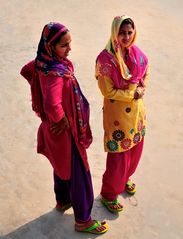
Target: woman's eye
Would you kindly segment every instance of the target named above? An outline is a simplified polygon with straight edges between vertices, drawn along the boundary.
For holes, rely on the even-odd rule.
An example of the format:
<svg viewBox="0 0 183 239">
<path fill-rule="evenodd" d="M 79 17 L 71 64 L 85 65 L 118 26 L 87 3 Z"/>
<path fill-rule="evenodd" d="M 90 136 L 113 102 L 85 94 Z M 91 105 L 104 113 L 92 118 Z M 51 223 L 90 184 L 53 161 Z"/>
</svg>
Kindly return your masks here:
<svg viewBox="0 0 183 239">
<path fill-rule="evenodd" d="M 66 47 L 66 45 L 60 45 L 61 49 L 62 48 Z"/>
<path fill-rule="evenodd" d="M 125 35 L 125 32 L 120 32 L 119 35 Z"/>
</svg>

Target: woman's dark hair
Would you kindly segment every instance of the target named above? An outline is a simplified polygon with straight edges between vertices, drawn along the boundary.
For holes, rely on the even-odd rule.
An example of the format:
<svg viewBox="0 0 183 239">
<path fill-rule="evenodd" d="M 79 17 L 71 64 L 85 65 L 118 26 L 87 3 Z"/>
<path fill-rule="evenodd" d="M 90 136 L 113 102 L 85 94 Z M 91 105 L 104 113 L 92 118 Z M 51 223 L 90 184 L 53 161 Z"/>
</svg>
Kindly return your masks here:
<svg viewBox="0 0 183 239">
<path fill-rule="evenodd" d="M 130 18 L 125 19 L 122 23 L 121 22 L 120 28 L 125 25 L 128 24 L 130 24 L 134 30 L 135 28 L 135 26 L 133 20 Z"/>
<path fill-rule="evenodd" d="M 51 40 L 51 45 L 54 46 L 58 43 L 63 36 L 69 31 L 67 30 L 65 31 L 64 31 L 57 37 L 52 41 Z M 50 39 L 52 38 L 51 36 Z"/>
</svg>

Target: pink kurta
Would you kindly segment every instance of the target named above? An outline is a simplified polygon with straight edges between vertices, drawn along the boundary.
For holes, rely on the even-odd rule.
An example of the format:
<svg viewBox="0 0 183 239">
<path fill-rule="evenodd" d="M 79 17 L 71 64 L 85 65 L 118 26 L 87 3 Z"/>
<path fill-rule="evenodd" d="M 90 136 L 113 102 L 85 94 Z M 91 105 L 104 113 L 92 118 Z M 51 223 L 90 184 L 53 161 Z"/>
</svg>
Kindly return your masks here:
<svg viewBox="0 0 183 239">
<path fill-rule="evenodd" d="M 52 76 L 46 75 L 40 71 L 38 72 L 43 96 L 43 105 L 47 120 L 42 122 L 39 127 L 37 141 L 38 141 L 37 148 L 37 152 L 42 154 L 46 156 L 49 160 L 53 167 L 56 173 L 61 179 L 66 180 L 70 179 L 71 171 L 71 165 L 72 139 L 73 137 L 76 144 L 81 156 L 86 170 L 90 169 L 89 168 L 87 158 L 86 149 L 82 147 L 78 141 L 77 124 L 76 126 L 77 119 L 76 110 L 74 107 L 74 94 L 71 82 L 71 79 L 64 77 L 56 76 Z M 68 117 L 70 128 L 65 128 L 63 132 L 59 135 L 53 134 L 50 130 L 50 123 L 60 121 L 64 114 Z M 23 67 L 21 73 L 23 75 L 28 75 L 31 67 L 34 72 L 34 68 L 33 61 Z"/>
</svg>

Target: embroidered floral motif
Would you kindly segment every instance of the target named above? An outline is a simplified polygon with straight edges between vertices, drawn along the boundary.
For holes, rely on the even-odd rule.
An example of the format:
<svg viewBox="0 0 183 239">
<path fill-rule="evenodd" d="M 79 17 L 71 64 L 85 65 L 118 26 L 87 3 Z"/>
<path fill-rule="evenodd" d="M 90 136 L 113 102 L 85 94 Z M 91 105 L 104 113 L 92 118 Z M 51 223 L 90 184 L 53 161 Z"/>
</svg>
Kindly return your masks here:
<svg viewBox="0 0 183 239">
<path fill-rule="evenodd" d="M 99 69 L 99 73 L 104 76 L 111 76 L 112 68 L 111 70 L 111 65 L 107 63 L 103 64 L 101 64 Z"/>
<path fill-rule="evenodd" d="M 51 29 L 54 24 L 54 22 L 51 22 L 47 25 L 49 30 Z"/>
<path fill-rule="evenodd" d="M 115 120 L 114 123 L 115 126 L 119 126 L 120 122 L 119 124 L 119 121 Z"/>
<path fill-rule="evenodd" d="M 81 127 L 83 124 L 83 120 L 82 119 L 78 119 L 78 122 Z"/>
<path fill-rule="evenodd" d="M 143 122 L 144 121 L 140 120 L 138 126 L 138 131 L 141 131 L 143 127 Z"/>
<path fill-rule="evenodd" d="M 133 140 L 133 141 L 135 144 L 139 142 L 140 140 L 140 133 L 139 132 L 135 134 Z"/>
<path fill-rule="evenodd" d="M 55 23 L 51 22 L 48 24 L 47 25 L 44 30 L 44 34 L 43 37 L 44 41 L 46 41 L 49 33 L 50 31 L 50 30 L 54 24 Z"/>
<path fill-rule="evenodd" d="M 117 20 L 121 20 L 121 17 L 119 16 L 117 16 L 113 19 Z"/>
<path fill-rule="evenodd" d="M 133 134 L 134 133 L 134 129 L 133 128 L 130 130 L 130 134 Z"/>
<path fill-rule="evenodd" d="M 115 40 L 114 39 L 114 44 L 115 52 L 117 52 L 120 46 L 119 42 Z"/>
<path fill-rule="evenodd" d="M 110 60 L 116 67 L 118 64 L 114 58 L 110 59 Z"/>
<path fill-rule="evenodd" d="M 130 148 L 129 147 L 131 146 L 131 139 L 124 139 L 121 143 L 121 147 L 126 150 Z"/>
<path fill-rule="evenodd" d="M 80 108 L 81 110 L 80 105 L 78 101 L 76 105 L 77 106 L 77 110 L 80 110 Z"/>
<path fill-rule="evenodd" d="M 119 141 L 123 140 L 125 136 L 125 133 L 123 131 L 119 130 L 115 130 L 112 135 L 114 140 Z"/>
<path fill-rule="evenodd" d="M 116 151 L 118 149 L 118 145 L 116 141 L 112 140 L 111 140 L 107 142 L 107 148 L 111 151 Z"/>
<path fill-rule="evenodd" d="M 78 93 L 78 87 L 76 86 L 74 86 L 74 91 L 77 95 Z"/>
<path fill-rule="evenodd" d="M 133 57 L 133 61 L 137 66 L 137 62 L 135 57 Z"/>
<path fill-rule="evenodd" d="M 145 125 L 142 129 L 141 134 L 143 136 L 145 136 L 146 130 Z"/>
<path fill-rule="evenodd" d="M 140 66 L 143 66 L 144 64 L 144 59 L 142 55 L 140 53 Z"/>
</svg>

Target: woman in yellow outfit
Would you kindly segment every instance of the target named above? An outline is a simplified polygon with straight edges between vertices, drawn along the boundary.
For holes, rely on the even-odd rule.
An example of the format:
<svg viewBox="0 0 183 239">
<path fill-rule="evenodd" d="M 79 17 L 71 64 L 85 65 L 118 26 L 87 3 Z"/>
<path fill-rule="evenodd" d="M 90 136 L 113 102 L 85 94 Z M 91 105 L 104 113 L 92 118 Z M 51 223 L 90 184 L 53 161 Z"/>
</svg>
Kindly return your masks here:
<svg viewBox="0 0 183 239">
<path fill-rule="evenodd" d="M 96 65 L 96 77 L 98 81 L 98 85 L 101 92 L 104 97 L 103 117 L 104 135 L 104 148 L 107 153 L 108 151 L 107 158 L 106 170 L 103 176 L 103 182 L 101 192 L 101 201 L 107 208 L 110 212 L 118 212 L 123 210 L 123 206 L 118 201 L 116 197 L 125 190 L 132 195 L 136 192 L 136 186 L 129 178 L 135 171 L 139 162 L 142 153 L 146 124 L 146 120 L 143 96 L 145 91 L 149 70 L 148 60 L 144 53 L 136 46 L 134 44 L 135 39 L 137 34 L 135 25 L 132 19 L 128 16 L 116 16 L 112 23 L 111 36 L 106 48 L 101 52 L 97 58 Z"/>
</svg>

